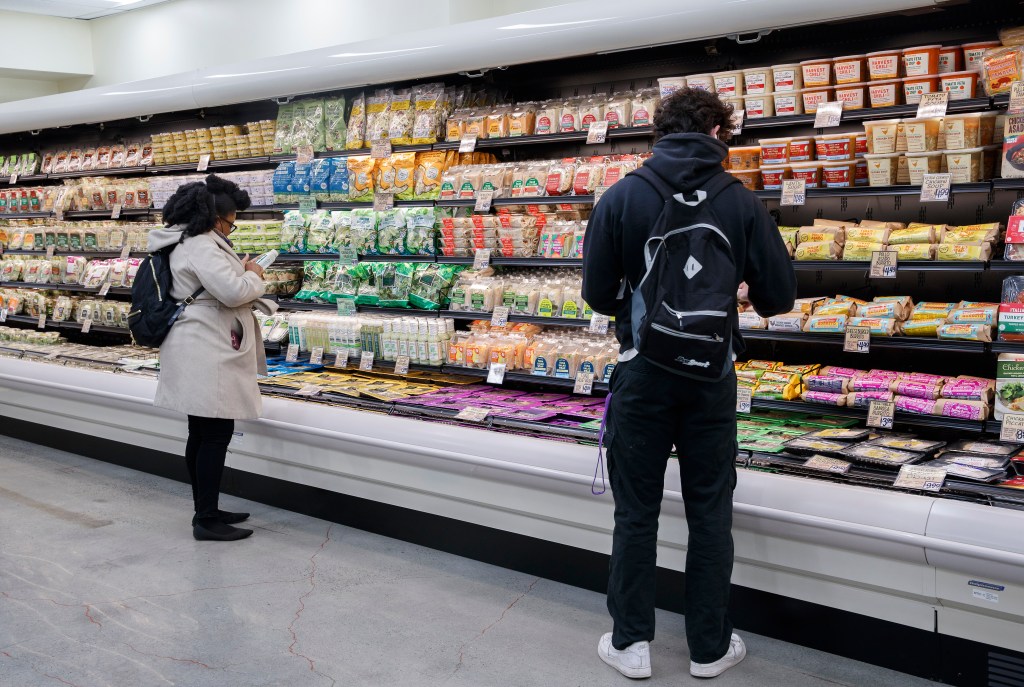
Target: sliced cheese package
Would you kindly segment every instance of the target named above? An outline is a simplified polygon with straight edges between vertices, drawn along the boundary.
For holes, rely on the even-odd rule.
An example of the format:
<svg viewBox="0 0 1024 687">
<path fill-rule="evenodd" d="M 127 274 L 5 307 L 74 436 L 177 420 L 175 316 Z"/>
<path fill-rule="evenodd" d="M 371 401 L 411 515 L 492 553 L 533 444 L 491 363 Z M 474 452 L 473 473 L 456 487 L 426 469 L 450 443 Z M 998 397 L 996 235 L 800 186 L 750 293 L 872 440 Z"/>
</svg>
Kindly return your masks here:
<svg viewBox="0 0 1024 687">
<path fill-rule="evenodd" d="M 991 243 L 943 243 L 938 245 L 936 254 L 939 261 L 987 261 L 991 258 L 992 252 L 992 247 Z"/>
<path fill-rule="evenodd" d="M 892 336 L 900 333 L 899 322 L 894 318 L 862 317 L 853 317 L 848 320 L 849 326 L 860 326 L 869 328 L 872 336 Z"/>
<path fill-rule="evenodd" d="M 816 260 L 837 260 L 841 252 L 841 246 L 833 241 L 822 241 L 818 242 L 799 243 L 795 251 L 794 258 L 799 261 Z"/>
<path fill-rule="evenodd" d="M 976 324 L 944 324 L 938 328 L 937 333 L 938 338 L 967 340 L 985 342 L 991 342 L 992 325 Z"/>
<path fill-rule="evenodd" d="M 936 246 L 930 243 L 917 243 L 895 244 L 890 243 L 887 248 L 896 252 L 898 261 L 917 260 L 932 260 L 935 258 Z"/>
<path fill-rule="evenodd" d="M 848 319 L 846 315 L 816 315 L 810 317 L 804 325 L 804 331 L 812 333 L 841 333 L 845 331 Z"/>
<path fill-rule="evenodd" d="M 870 261 L 875 251 L 884 251 L 886 248 L 886 244 L 881 242 L 857 241 L 848 241 L 845 245 L 842 259 L 848 261 Z"/>
</svg>

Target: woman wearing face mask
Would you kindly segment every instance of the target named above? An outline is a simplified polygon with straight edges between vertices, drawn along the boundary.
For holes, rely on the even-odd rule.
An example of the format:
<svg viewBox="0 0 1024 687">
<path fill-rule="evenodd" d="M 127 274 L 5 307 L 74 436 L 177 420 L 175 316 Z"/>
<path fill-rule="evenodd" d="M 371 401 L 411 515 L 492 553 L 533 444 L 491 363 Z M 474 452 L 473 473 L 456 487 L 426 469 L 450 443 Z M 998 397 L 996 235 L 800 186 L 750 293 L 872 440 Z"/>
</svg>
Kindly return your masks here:
<svg viewBox="0 0 1024 687">
<path fill-rule="evenodd" d="M 149 232 L 149 252 L 172 248 L 169 260 L 173 281 L 171 297 L 180 302 L 202 288 L 202 293 L 184 310 L 160 347 L 160 374 L 154 405 L 188 415 L 186 459 L 194 497 L 193 536 L 198 540 L 234 541 L 252 535 L 252 530 L 232 527 L 250 515 L 218 510 L 219 491 L 228 445 L 233 435 L 235 420 L 258 418 L 262 408 L 256 373 L 266 373 L 265 355 L 252 307 L 271 313 L 277 306 L 259 299 L 265 292 L 261 266 L 236 254 L 228 237 L 235 227 L 236 213 L 250 207 L 249 195 L 232 182 L 210 174 L 205 181 L 182 185 L 168 200 L 163 210 L 165 227 Z"/>
</svg>

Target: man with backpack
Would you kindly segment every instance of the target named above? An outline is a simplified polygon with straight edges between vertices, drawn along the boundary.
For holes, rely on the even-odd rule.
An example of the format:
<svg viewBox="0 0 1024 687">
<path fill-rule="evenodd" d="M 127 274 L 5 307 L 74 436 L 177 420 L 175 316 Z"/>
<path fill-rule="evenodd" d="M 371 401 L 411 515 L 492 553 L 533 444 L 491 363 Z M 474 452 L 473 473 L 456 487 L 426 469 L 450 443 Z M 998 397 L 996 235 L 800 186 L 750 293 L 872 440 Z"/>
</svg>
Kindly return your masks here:
<svg viewBox="0 0 1024 687">
<path fill-rule="evenodd" d="M 746 281 L 749 301 L 763 317 L 792 310 L 797 284 L 788 253 L 773 220 L 758 199 L 723 169 L 733 109 L 712 93 L 686 88 L 663 101 L 653 118 L 658 138 L 651 160 L 609 189 L 597 204 L 589 222 L 584 252 L 583 298 L 595 312 L 613 316 L 621 353 L 613 375 L 605 431 L 615 517 L 607 603 L 615 627 L 599 640 L 599 657 L 627 677 L 642 678 L 651 676 L 649 643 L 654 637 L 657 532 L 666 467 L 673 445 L 677 451 L 689 536 L 686 565 L 685 614 L 693 677 L 714 677 L 740 662 L 747 653 L 741 638 L 733 633 L 728 608 L 733 559 L 732 496 L 736 481 L 736 383 L 733 361 L 745 349 L 738 329 L 737 290 Z"/>
</svg>

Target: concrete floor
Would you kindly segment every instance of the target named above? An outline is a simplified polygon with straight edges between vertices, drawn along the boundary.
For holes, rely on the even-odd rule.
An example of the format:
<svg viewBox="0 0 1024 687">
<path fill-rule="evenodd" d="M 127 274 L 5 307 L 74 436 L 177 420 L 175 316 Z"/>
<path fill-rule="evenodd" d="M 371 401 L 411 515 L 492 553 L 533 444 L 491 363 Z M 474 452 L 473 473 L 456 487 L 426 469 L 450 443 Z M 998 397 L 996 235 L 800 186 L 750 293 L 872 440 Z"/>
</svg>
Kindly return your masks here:
<svg viewBox="0 0 1024 687">
<path fill-rule="evenodd" d="M 222 499 L 223 509 L 251 511 L 255 534 L 246 541 L 225 544 L 193 541 L 189 526 L 191 499 L 187 485 L 3 437 L 0 441 L 0 686 L 17 687 L 52 685 L 131 687 L 170 685 L 232 687 L 409 686 L 596 687 L 634 684 L 598 661 L 596 640 L 611 627 L 601 595 L 231 497 Z M 714 681 L 715 687 L 915 686 L 926 681 L 743 632 L 750 652 L 746 662 Z M 653 686 L 699 684 L 688 675 L 683 616 L 660 611 L 658 638 L 652 648 Z"/>
</svg>

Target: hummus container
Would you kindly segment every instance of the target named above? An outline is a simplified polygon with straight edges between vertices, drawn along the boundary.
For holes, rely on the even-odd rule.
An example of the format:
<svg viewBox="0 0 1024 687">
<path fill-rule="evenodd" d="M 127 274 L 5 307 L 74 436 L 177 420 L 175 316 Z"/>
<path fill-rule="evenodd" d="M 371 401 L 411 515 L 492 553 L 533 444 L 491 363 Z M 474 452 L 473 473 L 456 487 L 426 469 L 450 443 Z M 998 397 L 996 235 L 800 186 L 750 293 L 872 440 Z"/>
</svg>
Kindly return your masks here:
<svg viewBox="0 0 1024 687">
<path fill-rule="evenodd" d="M 864 123 L 867 142 L 868 152 L 872 154 L 890 154 L 896 152 L 898 127 L 902 120 L 894 119 L 890 120 L 881 120 Z"/>
<path fill-rule="evenodd" d="M 985 152 L 983 146 L 954 151 L 945 152 L 947 170 L 951 175 L 951 182 L 955 184 L 970 183 L 981 181 L 983 177 L 983 164 Z"/>
<path fill-rule="evenodd" d="M 658 79 L 659 90 L 661 99 L 667 98 L 676 92 L 687 87 L 687 81 L 686 77 L 667 77 Z"/>
<path fill-rule="evenodd" d="M 804 179 L 806 188 L 821 188 L 821 174 L 822 168 L 821 163 L 815 162 L 801 162 L 790 164 L 792 179 Z"/>
<path fill-rule="evenodd" d="M 869 181 L 867 161 L 864 159 L 860 159 L 856 161 L 854 181 L 855 186 L 865 186 L 869 185 Z"/>
<path fill-rule="evenodd" d="M 917 76 L 908 77 L 903 80 L 904 94 L 904 99 L 907 104 L 920 104 L 922 94 L 937 92 L 939 88 L 939 78 L 937 74 Z"/>
<path fill-rule="evenodd" d="M 815 160 L 815 144 L 814 137 L 811 136 L 791 137 L 789 148 L 790 162 L 803 162 Z"/>
<path fill-rule="evenodd" d="M 826 162 L 822 163 L 822 186 L 826 188 L 846 188 L 853 187 L 855 174 L 856 162 L 852 161 L 830 162 Z"/>
<path fill-rule="evenodd" d="M 909 152 L 906 154 L 907 166 L 911 185 L 923 185 L 923 174 L 932 174 L 941 172 L 943 158 L 946 153 L 943 151 L 934 151 L 918 153 Z"/>
<path fill-rule="evenodd" d="M 939 76 L 940 86 L 939 84 L 940 91 L 949 91 L 949 100 L 962 100 L 976 98 L 979 77 L 979 73 L 972 71 L 956 71 L 943 74 Z"/>
<path fill-rule="evenodd" d="M 896 153 L 886 153 L 884 154 L 869 154 L 865 156 L 869 185 L 873 187 L 880 187 L 897 185 L 899 160 L 903 155 Z"/>
<path fill-rule="evenodd" d="M 850 55 L 852 56 L 837 57 L 833 59 L 833 72 L 836 85 L 865 82 L 868 78 L 866 55 Z"/>
<path fill-rule="evenodd" d="M 777 116 L 781 116 L 800 115 L 804 113 L 802 94 L 798 91 L 776 91 L 772 96 L 774 104 L 774 109 Z"/>
<path fill-rule="evenodd" d="M 904 49 L 902 53 L 905 73 L 906 77 L 933 75 L 938 73 L 938 62 L 941 45 L 930 45 Z"/>
<path fill-rule="evenodd" d="M 803 90 L 803 78 L 800 64 L 784 64 L 782 65 L 774 65 L 772 69 L 774 88 L 774 92 L 793 92 Z"/>
<path fill-rule="evenodd" d="M 713 74 L 698 74 L 686 77 L 686 83 L 689 88 L 695 88 L 709 92 L 716 92 Z"/>
<path fill-rule="evenodd" d="M 743 70 L 744 84 L 745 91 L 747 95 L 763 95 L 772 93 L 774 90 L 774 82 L 771 67 L 763 67 Z"/>
<path fill-rule="evenodd" d="M 860 133 L 856 135 L 855 157 L 862 158 L 868 152 L 867 139 L 866 133 Z"/>
<path fill-rule="evenodd" d="M 815 137 L 815 143 L 817 159 L 821 161 L 847 161 L 855 159 L 857 133 L 845 133 L 843 134 L 832 134 Z"/>
<path fill-rule="evenodd" d="M 800 66 L 803 79 L 804 88 L 812 88 L 828 86 L 832 84 L 832 60 L 828 58 L 809 60 L 800 62 Z"/>
<path fill-rule="evenodd" d="M 903 120 L 903 128 L 907 143 L 907 153 L 923 153 L 938 150 L 939 134 L 942 128 L 942 118 L 913 118 Z"/>
<path fill-rule="evenodd" d="M 888 50 L 868 53 L 866 57 L 870 79 L 873 81 L 882 80 L 889 80 L 899 78 L 901 73 L 902 53 L 898 50 Z"/>
<path fill-rule="evenodd" d="M 809 88 L 801 91 L 801 96 L 803 100 L 803 109 L 806 114 L 811 114 L 816 113 L 818 106 L 822 103 L 831 101 L 833 96 L 833 89 L 829 87 L 821 88 Z"/>
<path fill-rule="evenodd" d="M 996 48 L 1001 46 L 1000 41 L 986 41 L 964 44 L 962 46 L 964 57 L 964 69 L 978 72 L 982 72 L 984 54 L 986 50 Z"/>
<path fill-rule="evenodd" d="M 964 69 L 963 64 L 963 51 L 962 46 L 944 46 L 939 50 L 938 67 L 938 74 L 945 74 L 960 71 Z"/>
<path fill-rule="evenodd" d="M 760 167 L 760 158 L 761 150 L 760 146 L 744 146 L 742 147 L 731 147 L 729 150 L 729 170 L 733 171 L 746 170 L 754 170 Z"/>
<path fill-rule="evenodd" d="M 744 76 L 742 71 L 727 71 L 713 74 L 715 92 L 723 99 L 742 97 L 744 94 Z"/>
<path fill-rule="evenodd" d="M 769 166 L 761 167 L 762 182 L 764 190 L 781 190 L 783 180 L 792 178 L 792 171 L 790 165 L 779 165 L 775 166 Z"/>
<path fill-rule="evenodd" d="M 944 118 L 942 130 L 945 136 L 944 147 L 948 150 L 957 150 L 988 145 L 993 143 L 995 123 L 998 113 L 992 112 L 971 113 L 948 115 Z"/>
<path fill-rule="evenodd" d="M 843 102 L 843 110 L 855 110 L 865 108 L 869 102 L 867 93 L 868 89 L 868 83 L 854 83 L 843 85 L 836 85 L 835 90 L 836 100 Z"/>
<path fill-rule="evenodd" d="M 891 79 L 889 80 L 875 81 L 869 82 L 868 89 L 869 102 L 872 108 L 890 107 L 903 104 L 904 100 L 903 82 L 899 79 Z"/>
<path fill-rule="evenodd" d="M 754 169 L 752 170 L 728 170 L 729 173 L 739 180 L 746 189 L 753 191 L 762 189 L 761 169 Z"/>
<path fill-rule="evenodd" d="M 790 138 L 779 138 L 777 139 L 763 139 L 759 140 L 761 163 L 765 166 L 781 165 L 790 162 Z"/>
<path fill-rule="evenodd" d="M 757 119 L 775 116 L 774 103 L 774 99 L 771 94 L 745 95 L 743 99 L 745 115 L 748 119 Z"/>
</svg>

